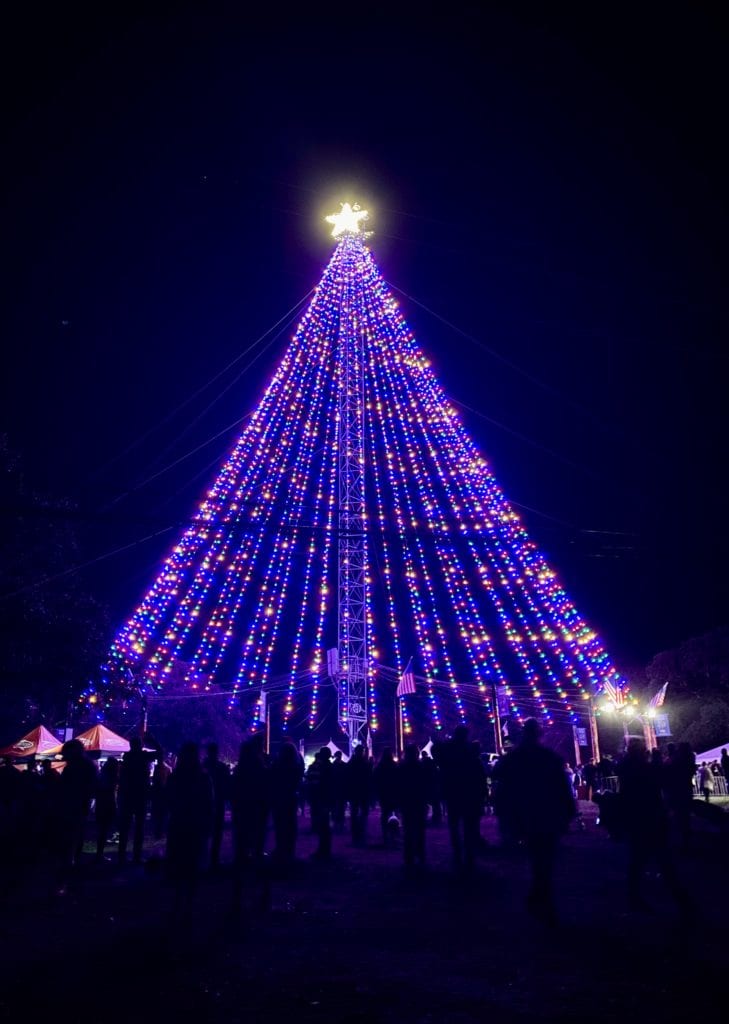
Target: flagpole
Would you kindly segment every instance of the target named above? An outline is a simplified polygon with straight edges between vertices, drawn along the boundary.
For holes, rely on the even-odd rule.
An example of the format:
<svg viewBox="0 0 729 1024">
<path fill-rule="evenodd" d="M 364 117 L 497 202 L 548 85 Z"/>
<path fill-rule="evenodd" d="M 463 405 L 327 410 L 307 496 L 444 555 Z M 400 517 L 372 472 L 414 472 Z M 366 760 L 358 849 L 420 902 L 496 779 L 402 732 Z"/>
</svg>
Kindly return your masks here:
<svg viewBox="0 0 729 1024">
<path fill-rule="evenodd" d="M 591 751 L 593 762 L 597 765 L 600 761 L 600 755 L 598 729 L 594 703 L 594 698 L 591 694 L 589 698 L 588 710 L 589 726 L 591 744 Z"/>
<path fill-rule="evenodd" d="M 498 696 L 496 683 L 493 678 L 491 682 L 493 711 L 494 715 L 494 733 L 496 753 L 500 756 L 504 753 L 503 742 L 503 735 L 499 709 L 498 704 Z"/>
<path fill-rule="evenodd" d="M 400 692 L 400 688 L 406 675 L 410 670 L 413 659 L 411 655 L 406 667 L 401 675 L 397 685 L 395 697 L 396 711 L 396 746 L 399 760 L 404 754 L 404 733 L 402 696 Z M 403 692 L 410 692 L 409 690 Z"/>
<path fill-rule="evenodd" d="M 396 697 L 397 721 L 396 720 L 397 730 L 397 752 L 398 760 L 402 759 L 404 742 L 403 735 L 402 697 Z"/>
<path fill-rule="evenodd" d="M 643 727 L 644 739 L 647 751 L 652 751 L 654 745 L 652 741 L 652 732 L 650 719 L 646 716 L 640 716 Z"/>
<path fill-rule="evenodd" d="M 400 740 L 399 723 L 399 698 L 395 695 L 394 705 L 395 723 L 395 743 L 396 753 L 399 757 L 399 744 Z"/>
</svg>

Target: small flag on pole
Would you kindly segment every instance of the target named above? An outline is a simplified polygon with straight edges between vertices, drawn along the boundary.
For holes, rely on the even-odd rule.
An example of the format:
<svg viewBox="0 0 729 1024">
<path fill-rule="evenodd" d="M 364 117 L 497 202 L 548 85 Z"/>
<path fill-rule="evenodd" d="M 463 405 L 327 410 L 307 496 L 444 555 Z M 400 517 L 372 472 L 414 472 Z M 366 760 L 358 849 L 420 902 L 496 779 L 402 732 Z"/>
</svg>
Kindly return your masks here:
<svg viewBox="0 0 729 1024">
<path fill-rule="evenodd" d="M 603 691 L 604 695 L 617 707 L 624 707 L 626 700 L 622 687 L 618 686 L 606 681 L 604 684 Z"/>
<path fill-rule="evenodd" d="M 411 668 L 412 658 L 407 667 L 401 676 L 398 685 L 396 694 L 398 698 L 405 695 L 415 693 L 416 689 L 415 678 Z"/>
<path fill-rule="evenodd" d="M 662 706 L 664 702 L 667 690 L 668 682 L 666 682 L 659 690 L 649 702 L 649 708 L 656 709 Z"/>
</svg>

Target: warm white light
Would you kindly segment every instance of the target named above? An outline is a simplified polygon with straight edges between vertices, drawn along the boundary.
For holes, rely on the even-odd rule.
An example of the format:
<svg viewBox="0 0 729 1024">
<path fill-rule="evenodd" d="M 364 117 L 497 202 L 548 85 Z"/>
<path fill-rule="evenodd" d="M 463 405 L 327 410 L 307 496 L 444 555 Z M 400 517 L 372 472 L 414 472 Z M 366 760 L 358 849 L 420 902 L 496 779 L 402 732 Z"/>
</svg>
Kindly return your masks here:
<svg viewBox="0 0 729 1024">
<path fill-rule="evenodd" d="M 364 234 L 359 222 L 368 220 L 368 211 L 360 209 L 359 204 L 355 203 L 353 206 L 348 203 L 342 203 L 340 213 L 330 215 L 325 218 L 327 222 L 333 224 L 332 236 L 336 238 L 345 233 L 356 234 Z"/>
</svg>

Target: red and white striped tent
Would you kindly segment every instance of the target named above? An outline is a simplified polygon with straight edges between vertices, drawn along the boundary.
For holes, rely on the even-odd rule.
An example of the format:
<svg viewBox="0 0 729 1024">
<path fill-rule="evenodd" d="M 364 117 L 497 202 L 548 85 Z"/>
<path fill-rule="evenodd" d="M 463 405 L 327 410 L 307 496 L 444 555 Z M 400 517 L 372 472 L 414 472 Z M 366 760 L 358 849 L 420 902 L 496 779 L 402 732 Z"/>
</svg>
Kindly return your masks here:
<svg viewBox="0 0 729 1024">
<path fill-rule="evenodd" d="M 74 737 L 82 743 L 87 753 L 95 753 L 109 755 L 115 755 L 123 753 L 130 749 L 129 741 L 115 733 L 102 724 L 100 724 Z M 48 754 L 60 754 L 62 750 L 62 744 L 57 744 Z"/>
<path fill-rule="evenodd" d="M 40 725 L 14 743 L 0 750 L 0 757 L 11 759 L 19 759 L 34 756 L 52 756 L 55 747 L 60 751 L 58 744 L 58 738 L 42 725 Z"/>
</svg>

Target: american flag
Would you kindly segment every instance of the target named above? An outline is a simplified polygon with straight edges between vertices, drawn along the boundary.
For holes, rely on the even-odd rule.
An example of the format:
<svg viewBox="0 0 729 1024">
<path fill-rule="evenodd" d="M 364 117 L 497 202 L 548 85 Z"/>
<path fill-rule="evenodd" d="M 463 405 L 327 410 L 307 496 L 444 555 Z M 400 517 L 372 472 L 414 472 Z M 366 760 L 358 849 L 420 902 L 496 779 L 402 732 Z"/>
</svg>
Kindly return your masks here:
<svg viewBox="0 0 729 1024">
<path fill-rule="evenodd" d="M 603 687 L 603 694 L 618 707 L 623 707 L 627 701 L 621 687 L 606 681 Z"/>
<path fill-rule="evenodd" d="M 668 683 L 667 681 L 651 699 L 649 703 L 649 708 L 656 709 L 662 706 L 665 699 Z"/>
<path fill-rule="evenodd" d="M 396 693 L 398 698 L 407 694 L 412 694 L 416 692 L 415 678 L 411 668 L 411 661 L 400 677 Z"/>
</svg>

